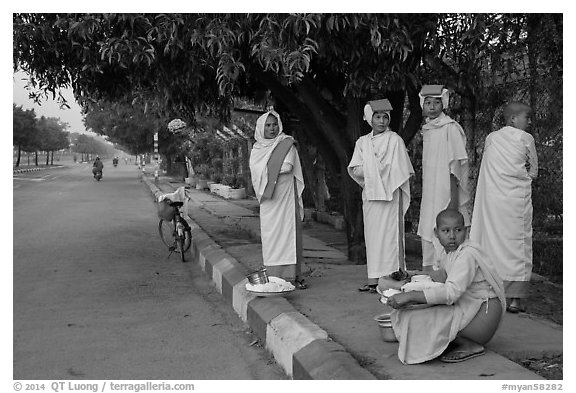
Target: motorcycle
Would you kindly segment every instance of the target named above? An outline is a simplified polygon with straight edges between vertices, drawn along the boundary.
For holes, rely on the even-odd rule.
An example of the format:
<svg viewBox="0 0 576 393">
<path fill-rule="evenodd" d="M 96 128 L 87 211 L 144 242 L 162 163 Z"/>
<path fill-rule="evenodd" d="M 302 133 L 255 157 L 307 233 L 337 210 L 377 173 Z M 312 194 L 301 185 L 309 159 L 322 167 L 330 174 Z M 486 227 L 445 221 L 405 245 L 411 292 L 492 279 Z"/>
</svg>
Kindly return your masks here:
<svg viewBox="0 0 576 393">
<path fill-rule="evenodd" d="M 94 167 L 92 170 L 94 177 L 97 181 L 100 181 L 103 175 L 102 171 Z"/>
</svg>

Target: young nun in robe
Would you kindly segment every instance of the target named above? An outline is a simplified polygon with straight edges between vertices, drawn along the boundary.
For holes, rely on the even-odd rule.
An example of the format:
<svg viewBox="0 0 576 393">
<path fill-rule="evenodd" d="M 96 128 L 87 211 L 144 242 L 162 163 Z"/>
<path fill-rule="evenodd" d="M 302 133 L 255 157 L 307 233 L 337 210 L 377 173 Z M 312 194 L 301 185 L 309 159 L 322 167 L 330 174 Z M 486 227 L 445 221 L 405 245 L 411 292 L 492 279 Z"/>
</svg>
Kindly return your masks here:
<svg viewBox="0 0 576 393">
<path fill-rule="evenodd" d="M 252 181 L 256 196 L 260 204 L 260 216 L 263 262 L 269 276 L 275 276 L 291 282 L 299 289 L 305 289 L 306 285 L 301 277 L 302 249 L 302 242 L 301 223 L 303 219 L 303 209 L 302 194 L 304 187 L 303 175 L 299 156 L 294 144 L 294 139 L 283 133 L 282 123 L 278 113 L 272 110 L 258 117 L 255 130 L 255 141 L 250 156 L 250 167 Z"/>
<path fill-rule="evenodd" d="M 348 166 L 349 175 L 362 187 L 363 215 L 367 262 L 367 283 L 358 290 L 362 291 L 376 292 L 379 277 L 388 275 L 405 267 L 404 242 L 404 217 L 410 202 L 410 192 L 409 179 L 414 173 L 405 145 L 401 137 L 389 128 L 391 105 L 387 99 L 368 102 L 364 108 L 364 118 L 373 129 L 370 133 L 361 137 L 357 140 L 352 158 Z"/>
<path fill-rule="evenodd" d="M 492 262 L 483 252 L 478 245 L 466 239 L 466 230 L 462 214 L 456 210 L 447 210 L 441 211 L 436 220 L 435 233 L 443 249 L 435 271 L 430 275 L 437 284 L 423 289 L 404 292 L 390 296 L 386 303 L 394 309 L 390 316 L 394 333 L 399 342 L 398 356 L 403 364 L 418 364 L 438 357 L 441 361 L 449 363 L 460 362 L 485 354 L 484 346 L 494 335 L 503 317 L 505 306 L 505 300 L 503 283 Z M 437 305 L 433 307 L 410 310 L 410 306 L 419 304 Z"/>
<path fill-rule="evenodd" d="M 444 113 L 449 104 L 449 91 L 442 85 L 424 85 L 419 95 L 425 121 L 422 130 L 423 142 L 422 165 L 422 190 L 420 214 L 417 234 L 421 237 L 423 258 L 422 271 L 431 271 L 433 265 L 442 249 L 434 235 L 435 220 L 438 213 L 447 208 L 458 209 L 464 217 L 466 226 L 470 225 L 469 215 L 467 205 L 470 199 L 470 194 L 468 186 L 468 156 L 466 150 L 466 136 L 461 126 L 449 116 Z"/>
<path fill-rule="evenodd" d="M 486 139 L 477 185 L 470 238 L 481 244 L 493 261 L 504 281 L 506 297 L 510 299 L 507 310 L 514 313 L 525 310 L 521 299 L 527 298 L 529 293 L 529 285 L 532 269 L 532 219 L 533 211 L 531 195 L 531 184 L 538 172 L 538 163 L 534 139 L 526 130 L 530 124 L 531 107 L 519 102 L 512 102 L 505 106 L 504 115 L 506 126 L 489 134 Z"/>
</svg>

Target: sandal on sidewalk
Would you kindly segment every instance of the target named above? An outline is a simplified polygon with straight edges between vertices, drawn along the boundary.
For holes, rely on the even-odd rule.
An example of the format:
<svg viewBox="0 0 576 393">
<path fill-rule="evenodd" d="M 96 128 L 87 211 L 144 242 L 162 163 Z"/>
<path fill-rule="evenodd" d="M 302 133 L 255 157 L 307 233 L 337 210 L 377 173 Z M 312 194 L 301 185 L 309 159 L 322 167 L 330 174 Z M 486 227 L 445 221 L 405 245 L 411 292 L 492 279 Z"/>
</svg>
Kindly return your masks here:
<svg viewBox="0 0 576 393">
<path fill-rule="evenodd" d="M 303 290 L 308 288 L 308 286 L 304 279 L 295 279 L 294 282 L 294 286 L 298 289 Z"/>
<path fill-rule="evenodd" d="M 456 350 L 451 351 L 440 356 L 439 360 L 446 363 L 455 363 L 460 362 L 474 358 L 485 354 L 485 349 L 477 352 L 472 352 L 465 350 L 460 350 L 456 349 Z"/>
<path fill-rule="evenodd" d="M 512 300 L 510 304 L 506 306 L 506 311 L 510 313 L 514 313 L 525 312 L 525 310 L 522 306 L 518 300 Z"/>
<path fill-rule="evenodd" d="M 359 288 L 358 287 L 358 291 L 362 292 L 377 293 L 376 287 L 377 289 L 377 284 L 365 284 L 365 285 Z"/>
<path fill-rule="evenodd" d="M 525 312 L 525 309 L 521 307 L 517 306 L 513 306 L 511 305 L 506 307 L 506 311 L 510 313 L 514 313 Z"/>
</svg>

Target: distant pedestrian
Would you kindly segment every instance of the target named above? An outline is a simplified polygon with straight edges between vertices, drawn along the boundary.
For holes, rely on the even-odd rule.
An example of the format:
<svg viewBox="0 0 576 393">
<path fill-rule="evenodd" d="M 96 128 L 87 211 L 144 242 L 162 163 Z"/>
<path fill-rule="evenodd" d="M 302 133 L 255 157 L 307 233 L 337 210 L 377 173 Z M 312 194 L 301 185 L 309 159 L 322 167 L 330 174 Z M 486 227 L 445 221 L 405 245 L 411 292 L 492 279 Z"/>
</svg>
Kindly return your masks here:
<svg viewBox="0 0 576 393">
<path fill-rule="evenodd" d="M 304 215 L 302 197 L 304 186 L 303 174 L 299 157 L 293 138 L 283 133 L 282 123 L 278 113 L 272 110 L 257 118 L 255 133 L 255 142 L 250 155 L 250 167 L 253 186 L 260 205 L 260 218 L 263 262 L 269 276 L 276 276 L 292 282 L 298 289 L 304 289 L 308 286 L 304 281 L 301 274 L 303 260 L 302 237 L 302 229 L 301 225 Z"/>
<path fill-rule="evenodd" d="M 439 357 L 441 361 L 449 363 L 460 362 L 485 354 L 484 345 L 492 339 L 503 318 L 505 303 L 504 287 L 501 279 L 491 261 L 476 243 L 466 240 L 466 229 L 463 215 L 456 210 L 448 209 L 438 213 L 434 232 L 443 248 L 436 270 L 432 276 L 435 285 L 427 284 L 422 288 L 393 295 L 388 298 L 387 304 L 395 309 L 390 316 L 394 333 L 399 342 L 398 356 L 403 364 L 417 364 Z M 409 309 L 412 305 L 428 304 L 437 306 L 421 309 Z"/>
<path fill-rule="evenodd" d="M 505 127 L 491 133 L 486 138 L 476 192 L 470 238 L 481 244 L 493 261 L 504 281 L 506 296 L 510 301 L 507 308 L 509 312 L 525 311 L 521 300 L 529 296 L 529 284 L 532 271 L 532 219 L 533 213 L 531 183 L 538 175 L 538 162 L 534 139 L 526 130 L 530 127 L 531 108 L 526 104 L 518 102 L 511 102 L 504 107 Z"/>
<path fill-rule="evenodd" d="M 422 271 L 430 271 L 435 263 L 442 248 L 434 235 L 435 220 L 438 213 L 447 208 L 457 209 L 462 213 L 466 226 L 471 225 L 467 206 L 470 196 L 468 185 L 468 155 L 466 151 L 466 137 L 461 125 L 444 113 L 449 104 L 449 91 L 442 85 L 424 85 L 419 95 L 425 121 L 422 128 L 423 142 L 422 167 L 422 190 L 418 234 L 422 240 Z"/>
<path fill-rule="evenodd" d="M 405 268 L 404 239 L 404 216 L 410 204 L 410 190 L 409 179 L 414 173 L 404 142 L 400 136 L 389 128 L 391 105 L 387 98 L 368 102 L 364 108 L 364 118 L 372 128 L 371 132 L 359 138 L 356 142 L 354 152 L 348 167 L 348 173 L 362 188 L 363 213 L 367 263 L 367 283 L 358 290 L 365 292 L 375 292 L 379 278 Z"/>
</svg>

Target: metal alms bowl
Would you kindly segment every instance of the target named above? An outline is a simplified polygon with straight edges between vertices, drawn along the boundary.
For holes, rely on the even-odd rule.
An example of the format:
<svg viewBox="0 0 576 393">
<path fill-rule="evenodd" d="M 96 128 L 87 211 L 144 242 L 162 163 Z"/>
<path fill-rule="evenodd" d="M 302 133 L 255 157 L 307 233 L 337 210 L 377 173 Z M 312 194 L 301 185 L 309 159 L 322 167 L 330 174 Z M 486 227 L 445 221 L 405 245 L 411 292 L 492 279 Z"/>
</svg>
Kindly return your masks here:
<svg viewBox="0 0 576 393">
<path fill-rule="evenodd" d="M 378 324 L 382 340 L 386 342 L 397 342 L 397 339 L 395 335 L 392 327 L 392 323 L 390 318 L 390 314 L 386 313 L 388 314 L 383 314 L 375 316 L 374 319 Z"/>
<path fill-rule="evenodd" d="M 253 285 L 258 284 L 264 284 L 269 282 L 269 279 L 265 269 L 261 269 L 247 275 L 247 276 L 249 283 Z"/>
</svg>

